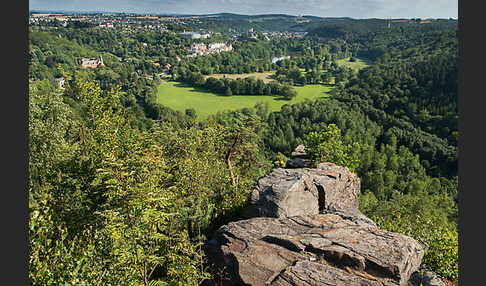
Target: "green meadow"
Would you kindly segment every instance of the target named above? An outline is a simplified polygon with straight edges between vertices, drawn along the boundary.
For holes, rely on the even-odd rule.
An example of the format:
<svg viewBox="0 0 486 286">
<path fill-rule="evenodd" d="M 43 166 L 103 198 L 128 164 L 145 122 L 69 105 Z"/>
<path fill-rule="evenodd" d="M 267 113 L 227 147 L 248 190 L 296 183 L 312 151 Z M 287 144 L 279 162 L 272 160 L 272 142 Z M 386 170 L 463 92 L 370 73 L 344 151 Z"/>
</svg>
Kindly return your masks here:
<svg viewBox="0 0 486 286">
<path fill-rule="evenodd" d="M 183 112 L 187 109 L 192 108 L 196 111 L 198 118 L 205 119 L 210 115 L 217 113 L 219 111 L 240 109 L 244 107 L 254 107 L 257 102 L 267 102 L 270 111 L 279 111 L 284 104 L 291 104 L 304 101 L 307 98 L 313 100 L 317 98 L 325 98 L 330 96 L 333 85 L 316 84 L 316 85 L 297 86 L 293 87 L 297 90 L 297 96 L 293 100 L 289 101 L 273 96 L 250 96 L 246 95 L 234 96 L 227 96 L 209 92 L 200 88 L 195 88 L 184 83 L 167 80 L 162 83 L 158 89 L 158 102 L 175 110 L 179 110 Z"/>
<path fill-rule="evenodd" d="M 369 59 L 362 57 L 358 58 L 355 59 L 358 59 L 354 62 L 349 62 L 350 58 L 347 58 L 339 60 L 336 61 L 337 64 L 340 65 L 349 67 L 357 71 L 358 70 L 367 67 L 373 63 L 373 61 Z"/>
</svg>

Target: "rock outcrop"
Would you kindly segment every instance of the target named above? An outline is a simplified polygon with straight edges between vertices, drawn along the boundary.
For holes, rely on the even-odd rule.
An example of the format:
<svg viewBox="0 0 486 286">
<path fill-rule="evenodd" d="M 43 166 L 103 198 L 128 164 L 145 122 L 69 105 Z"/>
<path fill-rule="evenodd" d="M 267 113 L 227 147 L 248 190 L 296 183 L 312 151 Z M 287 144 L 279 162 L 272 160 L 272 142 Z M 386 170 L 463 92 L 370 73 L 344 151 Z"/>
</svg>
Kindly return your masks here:
<svg viewBox="0 0 486 286">
<path fill-rule="evenodd" d="M 329 163 L 321 163 L 316 168 L 276 169 L 260 180 L 252 192 L 245 210 L 247 219 L 230 223 L 217 230 L 203 246 L 216 283 L 226 285 L 378 285 L 406 285 L 411 275 L 419 268 L 425 250 L 424 246 L 408 236 L 378 229 L 374 222 L 358 211 L 358 195 L 360 191 L 360 182 L 358 177 L 346 168 Z"/>
<path fill-rule="evenodd" d="M 307 167 L 310 165 L 311 161 L 308 156 L 307 152 L 305 151 L 305 147 L 304 145 L 300 145 L 292 152 L 290 160 L 288 160 L 286 164 L 286 168 L 302 168 Z"/>
<path fill-rule="evenodd" d="M 321 214 L 280 218 L 259 217 L 230 223 L 220 228 L 204 246 L 207 257 L 213 264 L 213 271 L 217 273 L 224 269 L 222 277 L 224 285 L 387 285 L 405 285 L 411 275 L 419 266 L 424 253 L 424 246 L 407 236 L 378 229 L 374 223 L 356 210 L 349 214 L 346 209 L 335 207 L 327 209 Z"/>
<path fill-rule="evenodd" d="M 347 206 L 357 208 L 358 206 L 358 195 L 360 191 L 360 179 L 346 167 L 339 166 L 331 163 L 320 163 L 315 169 L 311 168 L 287 169 L 279 168 L 274 170 L 258 181 L 257 186 L 253 189 L 245 209 L 245 217 L 249 218 L 254 217 L 273 217 L 278 218 L 295 216 L 296 215 L 314 215 L 325 209 L 332 203 L 340 203 Z"/>
</svg>

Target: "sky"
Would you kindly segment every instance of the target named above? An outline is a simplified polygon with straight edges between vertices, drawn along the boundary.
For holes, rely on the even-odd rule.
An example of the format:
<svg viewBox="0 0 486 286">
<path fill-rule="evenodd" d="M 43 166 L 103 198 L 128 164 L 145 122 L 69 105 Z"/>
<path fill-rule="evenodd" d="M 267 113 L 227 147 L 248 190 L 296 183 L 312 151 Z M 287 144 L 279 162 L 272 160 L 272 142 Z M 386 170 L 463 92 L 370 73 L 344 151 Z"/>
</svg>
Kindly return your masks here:
<svg viewBox="0 0 486 286">
<path fill-rule="evenodd" d="M 93 11 L 116 12 L 147 14 L 210 14 L 223 12 L 249 15 L 268 14 L 308 15 L 324 17 L 349 17 L 358 19 L 367 18 L 453 18 L 458 19 L 458 0 L 29 0 L 29 10 L 70 11 L 88 12 Z"/>
</svg>

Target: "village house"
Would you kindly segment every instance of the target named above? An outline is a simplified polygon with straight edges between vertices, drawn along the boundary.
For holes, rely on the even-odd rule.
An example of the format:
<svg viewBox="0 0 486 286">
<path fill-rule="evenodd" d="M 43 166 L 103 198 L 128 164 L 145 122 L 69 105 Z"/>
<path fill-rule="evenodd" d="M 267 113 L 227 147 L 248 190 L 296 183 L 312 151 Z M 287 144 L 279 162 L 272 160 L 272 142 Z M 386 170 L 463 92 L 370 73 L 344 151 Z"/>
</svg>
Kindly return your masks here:
<svg viewBox="0 0 486 286">
<path fill-rule="evenodd" d="M 79 59 L 79 64 L 84 68 L 96 68 L 104 65 L 102 57 L 100 55 L 99 59 L 93 58 L 82 58 L 80 61 Z"/>
<path fill-rule="evenodd" d="M 250 29 L 250 31 L 249 29 L 247 35 L 249 38 L 256 39 L 258 38 L 258 34 L 255 32 L 253 28 Z"/>
<path fill-rule="evenodd" d="M 206 54 L 206 52 L 207 46 L 203 43 L 193 43 L 188 51 L 193 53 L 193 55 L 202 55 Z"/>
<path fill-rule="evenodd" d="M 98 26 L 101 28 L 115 28 L 115 24 L 111 23 L 112 22 L 108 22 L 102 21 L 104 22 L 100 22 Z"/>
<path fill-rule="evenodd" d="M 214 42 L 209 44 L 209 48 L 203 43 L 193 43 L 189 49 L 189 51 L 193 53 L 188 55 L 186 56 L 193 58 L 191 57 L 203 56 L 209 54 L 217 53 L 225 51 L 231 51 L 233 48 L 231 43 Z"/>
<path fill-rule="evenodd" d="M 232 49 L 233 48 L 231 43 L 214 42 L 209 45 L 209 51 L 210 53 L 226 51 L 231 51 Z"/>
<path fill-rule="evenodd" d="M 206 39 L 210 37 L 211 37 L 211 32 L 203 32 L 202 34 L 201 32 L 201 37 Z"/>
<path fill-rule="evenodd" d="M 202 51 L 204 52 L 207 48 L 207 46 L 203 43 L 193 43 L 190 48 L 190 51 L 195 52 Z"/>
</svg>

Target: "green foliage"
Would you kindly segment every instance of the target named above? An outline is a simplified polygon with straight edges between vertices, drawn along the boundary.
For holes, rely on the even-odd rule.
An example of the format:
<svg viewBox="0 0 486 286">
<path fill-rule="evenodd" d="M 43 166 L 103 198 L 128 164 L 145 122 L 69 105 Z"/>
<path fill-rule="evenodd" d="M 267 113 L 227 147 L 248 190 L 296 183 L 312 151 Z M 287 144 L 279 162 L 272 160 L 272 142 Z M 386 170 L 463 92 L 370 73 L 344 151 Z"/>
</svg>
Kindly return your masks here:
<svg viewBox="0 0 486 286">
<path fill-rule="evenodd" d="M 161 156 L 163 151 L 144 133 L 139 133 L 130 127 L 121 110 L 117 109 L 117 90 L 108 92 L 102 97 L 99 87 L 90 83 L 76 82 L 76 89 L 81 95 L 82 103 L 85 107 L 94 141 L 94 153 L 102 159 L 96 175 L 96 180 L 101 182 L 105 188 L 104 195 L 106 199 L 103 209 L 98 212 L 102 220 L 103 226 L 100 231 L 109 239 L 109 257 L 112 267 L 118 271 L 118 278 L 128 285 L 135 283 L 148 284 L 154 273 L 162 273 L 160 278 L 168 282 L 186 279 L 194 283 L 204 276 L 204 271 L 197 268 L 202 262 L 202 256 L 194 250 L 188 237 L 181 225 L 173 225 L 173 221 L 180 220 L 179 206 L 174 193 L 176 189 L 167 185 L 168 168 Z M 190 273 L 187 269 L 196 269 Z"/>
<path fill-rule="evenodd" d="M 422 265 L 434 271 L 443 277 L 450 279 L 458 279 L 458 235 L 457 230 L 453 230 L 438 226 L 425 218 L 417 217 L 413 218 L 409 217 L 401 217 L 399 216 L 393 219 L 374 218 L 379 228 L 394 232 L 405 234 L 416 239 L 427 246 L 426 252 L 422 261 Z"/>
<path fill-rule="evenodd" d="M 70 238 L 65 224 L 53 219 L 53 210 L 50 206 L 49 198 L 40 200 L 36 208 L 30 208 L 29 217 L 29 285 L 102 285 L 114 285 L 105 278 L 111 274 L 112 269 L 104 264 L 101 250 L 96 241 L 97 236 L 94 229 L 90 228 L 85 229 L 82 234 Z"/>
<path fill-rule="evenodd" d="M 342 166 L 347 166 L 353 173 L 359 163 L 358 154 L 360 147 L 359 143 L 344 145 L 341 139 L 341 130 L 334 124 L 329 124 L 326 129 L 320 132 L 312 132 L 307 135 L 305 146 L 306 146 L 306 150 L 312 160 L 317 164 L 320 162 L 330 162 Z"/>
<path fill-rule="evenodd" d="M 435 30 L 439 25 L 430 31 L 424 25 L 424 29 L 404 29 L 401 33 L 403 37 L 398 37 L 398 31 L 391 33 L 372 33 L 362 36 L 361 42 L 370 49 L 381 45 L 388 51 L 378 58 L 373 65 L 361 72 L 355 80 L 351 80 L 336 93 L 334 98 L 344 102 L 359 104 L 363 110 L 397 137 L 399 144 L 407 146 L 412 152 L 420 155 L 423 166 L 427 168 L 427 173 L 431 176 L 453 178 L 457 173 L 457 143 L 453 135 L 457 128 L 457 31 L 447 28 Z M 383 112 L 387 115 L 378 115 Z"/>
<path fill-rule="evenodd" d="M 35 197 L 41 196 L 42 189 L 51 189 L 50 182 L 56 174 L 55 170 L 61 162 L 67 160 L 72 156 L 69 139 L 69 130 L 75 126 L 75 122 L 70 120 L 71 112 L 68 106 L 63 103 L 62 99 L 51 91 L 47 81 L 39 82 L 29 81 L 29 88 L 29 179 L 31 190 L 31 195 Z"/>
<path fill-rule="evenodd" d="M 258 144 L 264 125 L 254 109 L 221 113 L 208 123 L 180 129 L 171 124 L 157 125 L 146 131 L 132 128 L 124 109 L 119 103 L 120 88 L 105 91 L 82 75 L 78 75 L 67 85 L 66 92 L 74 101 L 65 105 L 59 96 L 33 84 L 31 90 L 31 109 L 30 124 L 31 147 L 30 165 L 33 172 L 31 182 L 36 192 L 31 191 L 31 263 L 30 276 L 32 281 L 47 284 L 57 281 L 76 281 L 96 285 L 168 284 L 173 285 L 196 285 L 209 276 L 203 265 L 204 256 L 201 247 L 206 237 L 220 225 L 238 217 L 255 177 L 261 176 L 268 166 L 260 155 Z M 97 259 L 79 259 L 81 251 L 91 251 L 87 258 L 97 255 Z M 43 124 L 56 124 L 58 128 L 50 129 Z M 49 198 L 49 208 L 45 203 L 43 198 Z M 66 131 L 74 125 L 73 134 Z M 84 215 L 72 217 L 73 212 Z M 35 144 L 44 144 L 38 149 Z"/>
<path fill-rule="evenodd" d="M 274 82 L 264 83 L 262 79 L 258 79 L 254 76 L 250 76 L 243 79 L 239 78 L 235 79 L 225 78 L 217 78 L 209 77 L 206 81 L 200 72 L 192 72 L 182 68 L 175 71 L 177 75 L 176 79 L 187 83 L 195 87 L 201 87 L 209 91 L 228 96 L 235 95 L 272 95 L 282 97 L 286 100 L 291 100 L 297 96 L 296 90 L 291 86 Z"/>
<path fill-rule="evenodd" d="M 49 231 L 56 237 L 57 244 L 50 243 L 53 239 L 42 236 L 31 241 L 31 253 L 33 261 L 40 261 L 31 268 L 32 277 L 42 265 L 43 272 L 38 272 L 53 281 L 70 278 L 69 269 L 79 267 L 84 269 L 96 260 L 75 260 L 83 246 L 97 253 L 104 262 L 99 265 L 113 272 L 111 279 L 122 279 L 126 285 L 137 282 L 147 285 L 154 273 L 159 273 L 160 279 L 177 281 L 183 278 L 189 281 L 197 281 L 205 275 L 203 269 L 195 268 L 202 263 L 201 252 L 195 252 L 192 242 L 184 232 L 184 227 L 171 225 L 171 221 L 180 218 L 172 189 L 166 186 L 167 168 L 160 156 L 161 149 L 150 145 L 149 135 L 132 130 L 118 105 L 118 89 L 103 93 L 99 86 L 78 77 L 67 89 L 78 100 L 83 119 L 83 130 L 79 143 L 63 141 L 66 137 L 63 123 L 58 125 L 59 135 L 45 137 L 53 132 L 36 122 L 54 124 L 44 118 L 50 117 L 59 122 L 61 112 L 51 112 L 57 105 L 69 110 L 56 96 L 48 97 L 49 108 L 42 108 L 44 102 L 34 89 L 31 93 L 31 144 L 46 142 L 41 138 L 49 138 L 50 142 L 63 142 L 73 153 L 63 159 L 59 143 L 52 148 L 31 148 L 30 164 L 33 171 L 39 163 L 35 160 L 46 152 L 59 152 L 48 158 L 53 161 L 45 171 L 62 177 L 58 180 L 46 178 L 52 187 L 36 187 L 39 198 L 50 197 L 54 217 L 49 213 L 39 215 L 38 199 L 33 201 L 31 224 L 38 225 L 37 229 Z M 91 192 L 76 194 L 71 189 L 76 185 L 63 183 L 67 180 L 92 180 L 87 184 L 97 189 L 104 198 L 93 205 Z M 79 153 L 85 161 L 93 164 L 81 173 L 69 173 L 61 167 L 66 164 L 74 164 L 68 158 Z M 81 217 L 69 218 L 69 211 L 63 211 L 63 206 L 68 209 L 78 207 L 95 219 L 90 223 Z M 97 234 L 85 243 L 77 243 L 86 236 L 85 231 L 93 227 Z M 75 200 L 77 195 L 79 202 L 72 205 L 63 205 Z M 43 253 L 44 257 L 34 256 L 35 251 Z M 71 234 L 65 226 L 67 221 L 72 230 Z M 61 194 L 58 190 L 61 186 L 66 188 Z M 148 156 L 152 150 L 157 157 Z M 58 255 L 62 252 L 66 254 L 65 258 Z M 92 275 L 84 272 L 79 275 Z M 72 227 L 81 222 L 76 229 Z"/>
</svg>

